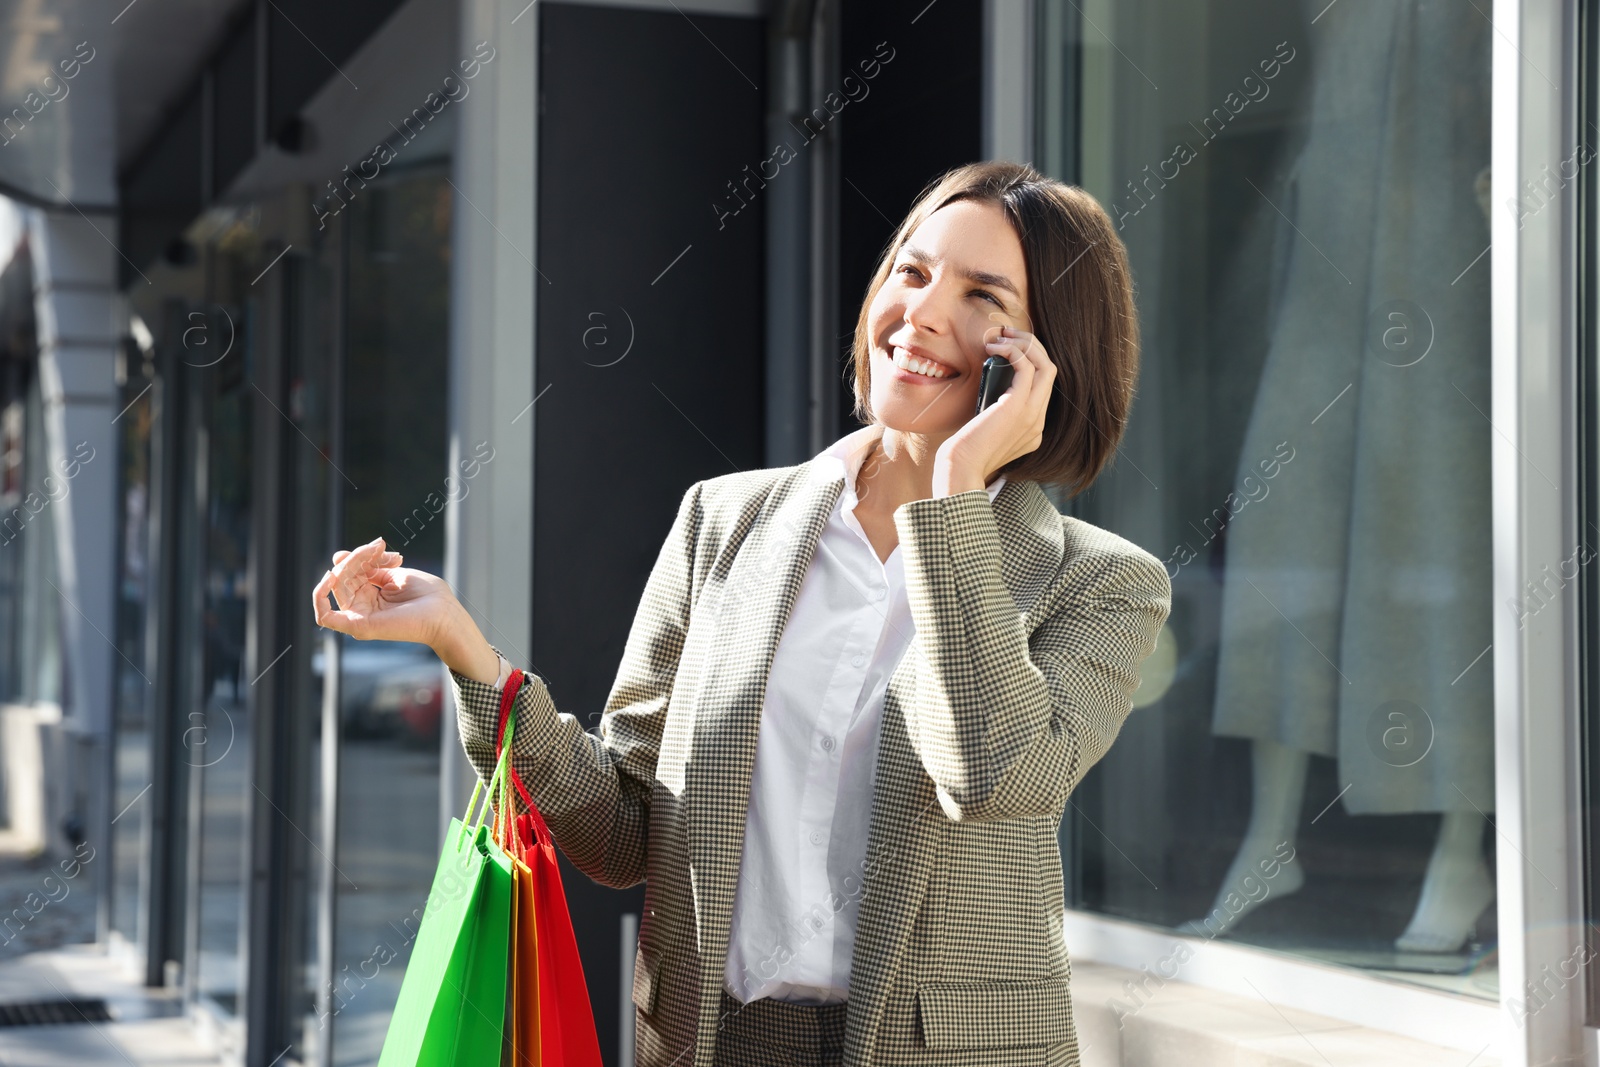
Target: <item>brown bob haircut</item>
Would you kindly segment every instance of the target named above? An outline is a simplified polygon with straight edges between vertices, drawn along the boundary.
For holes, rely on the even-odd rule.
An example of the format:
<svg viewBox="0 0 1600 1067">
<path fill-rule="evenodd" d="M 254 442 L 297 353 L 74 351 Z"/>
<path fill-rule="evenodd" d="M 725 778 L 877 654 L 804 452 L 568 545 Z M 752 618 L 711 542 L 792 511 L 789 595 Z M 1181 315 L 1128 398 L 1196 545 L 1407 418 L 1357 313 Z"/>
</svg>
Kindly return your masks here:
<svg viewBox="0 0 1600 1067">
<path fill-rule="evenodd" d="M 1029 331 L 1037 337 L 1057 368 L 1055 389 L 1048 402 L 1040 447 L 1000 468 L 1009 480 L 1027 480 L 1064 487 L 1074 496 L 1088 488 L 1111 459 L 1126 428 L 1138 371 L 1139 332 L 1127 252 L 1106 212 L 1086 190 L 1050 178 L 1025 163 L 987 160 L 954 168 L 927 186 L 886 247 L 861 304 L 850 361 L 854 379 L 855 417 L 865 425 L 876 420 L 870 406 L 869 310 L 905 242 L 930 214 L 958 199 L 992 203 L 1003 211 L 1020 240 L 1026 265 Z"/>
</svg>

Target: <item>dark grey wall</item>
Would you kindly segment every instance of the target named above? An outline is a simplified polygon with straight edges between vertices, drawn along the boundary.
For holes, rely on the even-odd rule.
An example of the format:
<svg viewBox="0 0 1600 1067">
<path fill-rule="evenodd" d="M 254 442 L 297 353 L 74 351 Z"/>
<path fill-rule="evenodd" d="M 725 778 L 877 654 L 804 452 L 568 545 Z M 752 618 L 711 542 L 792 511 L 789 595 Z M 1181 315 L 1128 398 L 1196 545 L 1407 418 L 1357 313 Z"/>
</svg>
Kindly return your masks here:
<svg viewBox="0 0 1600 1067">
<path fill-rule="evenodd" d="M 737 207 L 726 186 L 763 159 L 765 25 L 757 19 L 541 3 L 536 395 L 532 668 L 549 684 L 557 705 L 596 729 L 648 573 L 686 488 L 696 480 L 763 466 L 763 221 L 759 189 L 738 214 L 719 218 L 714 203 Z M 597 886 L 563 861 L 564 877 L 606 1062 L 617 1063 L 621 913 L 642 908 L 642 888 L 619 892 Z"/>
</svg>

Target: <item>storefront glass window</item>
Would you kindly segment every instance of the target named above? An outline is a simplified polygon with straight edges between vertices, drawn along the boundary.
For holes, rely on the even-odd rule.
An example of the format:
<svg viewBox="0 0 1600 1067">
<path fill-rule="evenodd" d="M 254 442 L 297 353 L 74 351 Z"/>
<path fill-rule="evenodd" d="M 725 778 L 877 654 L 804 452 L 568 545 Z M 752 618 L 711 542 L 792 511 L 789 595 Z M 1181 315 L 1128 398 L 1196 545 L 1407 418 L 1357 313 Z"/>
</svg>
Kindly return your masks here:
<svg viewBox="0 0 1600 1067">
<path fill-rule="evenodd" d="M 203 599 L 204 655 L 198 726 L 203 726 L 203 739 L 191 733 L 187 754 L 199 777 L 198 993 L 229 1015 L 237 1015 L 243 978 L 240 933 L 244 917 L 244 880 L 251 837 L 248 815 L 251 803 L 253 714 L 245 658 L 250 601 L 249 574 L 252 493 L 251 440 L 255 394 L 250 381 L 251 349 L 257 338 L 254 302 L 230 306 L 229 318 L 238 325 L 240 351 L 205 369 L 201 383 L 205 418 L 195 454 L 205 456 L 205 561 Z"/>
<path fill-rule="evenodd" d="M 286 931 L 298 941 L 296 964 L 286 978 L 294 1003 L 305 1005 L 306 1015 L 292 1023 L 300 1039 L 293 1052 L 307 1063 L 317 1063 L 333 1029 L 323 1012 L 337 1009 L 337 1000 L 319 1005 L 319 955 L 324 923 L 324 896 L 341 876 L 328 868 L 329 847 L 325 838 L 323 718 L 325 672 L 323 660 L 324 633 L 303 598 L 328 568 L 335 545 L 330 518 L 334 483 L 339 481 L 333 456 L 335 371 L 340 349 L 336 308 L 340 290 L 337 235 L 331 227 L 305 256 L 287 255 L 283 263 L 284 328 L 288 394 L 284 412 L 298 432 L 290 439 L 285 473 L 293 504 L 282 517 L 285 549 L 281 563 L 289 592 L 287 621 L 293 633 L 280 665 L 290 713 L 295 719 L 289 742 L 298 803 L 304 803 L 305 816 L 294 821 L 306 831 L 285 836 L 290 877 L 285 888 Z"/>
<path fill-rule="evenodd" d="M 450 189 L 442 163 L 367 185 L 342 213 L 348 234 L 348 359 L 344 397 L 344 541 L 347 547 L 382 536 L 408 566 L 442 574 L 447 457 Z M 443 671 L 432 651 L 417 644 L 344 640 L 341 653 L 341 745 L 334 971 L 334 1060 L 341 1065 L 376 1063 L 438 859 L 440 735 Z"/>
<path fill-rule="evenodd" d="M 1156 0 L 1048 2 L 1041 6 L 1041 160 L 1100 199 L 1131 253 L 1144 357 L 1133 423 L 1115 468 L 1066 510 L 1129 537 L 1167 563 L 1174 610 L 1119 740 L 1074 797 L 1062 833 L 1071 904 L 1092 912 L 1307 956 L 1486 997 L 1496 996 L 1492 611 L 1536 612 L 1533 603 L 1496 608 L 1491 597 L 1489 227 L 1489 204 L 1491 25 L 1483 9 L 1415 0 L 1219 0 L 1187 5 Z"/>
<path fill-rule="evenodd" d="M 0 602 L 6 609 L 0 611 L 0 697 L 9 703 L 23 700 L 23 639 L 33 620 L 25 614 L 24 591 L 25 570 L 21 537 L 30 517 L 23 500 L 31 487 L 28 481 L 27 418 L 38 409 L 28 401 L 38 367 L 32 299 L 34 282 L 31 257 L 23 244 L 0 276 L 0 292 L 7 294 L 0 328 L 6 332 L 0 343 L 0 445 Z M 41 458 L 31 457 L 36 467 Z"/>
<path fill-rule="evenodd" d="M 113 792 L 112 926 L 129 944 L 139 941 L 139 856 L 146 827 L 147 805 L 141 804 L 151 784 L 150 737 L 150 665 L 146 663 L 146 617 L 150 603 L 149 528 L 151 434 L 154 411 L 151 382 L 142 371 L 143 361 L 136 348 L 126 354 L 130 373 L 122 388 L 122 408 L 117 418 L 119 437 L 119 544 L 116 643 L 120 654 L 115 660 L 115 747 Z"/>
<path fill-rule="evenodd" d="M 20 617 L 30 622 L 20 630 L 19 692 L 15 696 L 22 703 L 60 703 L 62 682 L 60 577 L 58 572 L 53 508 L 48 505 L 44 479 L 50 472 L 44 427 L 42 392 L 37 374 L 30 379 L 23 419 L 25 483 L 21 512 L 12 514 L 21 527 L 15 542 L 22 560 Z"/>
</svg>

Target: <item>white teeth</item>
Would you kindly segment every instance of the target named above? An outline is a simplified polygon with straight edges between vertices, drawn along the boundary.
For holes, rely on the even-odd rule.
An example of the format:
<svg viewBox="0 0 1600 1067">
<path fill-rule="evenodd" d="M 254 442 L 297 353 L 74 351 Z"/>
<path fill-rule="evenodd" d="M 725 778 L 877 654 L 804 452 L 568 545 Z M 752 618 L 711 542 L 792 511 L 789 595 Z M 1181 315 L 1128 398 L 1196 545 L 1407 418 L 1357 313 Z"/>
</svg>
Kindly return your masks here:
<svg viewBox="0 0 1600 1067">
<path fill-rule="evenodd" d="M 892 359 L 895 364 L 903 369 L 926 376 L 937 378 L 943 378 L 949 376 L 946 372 L 932 364 L 906 356 L 904 352 L 898 349 L 894 349 Z"/>
</svg>

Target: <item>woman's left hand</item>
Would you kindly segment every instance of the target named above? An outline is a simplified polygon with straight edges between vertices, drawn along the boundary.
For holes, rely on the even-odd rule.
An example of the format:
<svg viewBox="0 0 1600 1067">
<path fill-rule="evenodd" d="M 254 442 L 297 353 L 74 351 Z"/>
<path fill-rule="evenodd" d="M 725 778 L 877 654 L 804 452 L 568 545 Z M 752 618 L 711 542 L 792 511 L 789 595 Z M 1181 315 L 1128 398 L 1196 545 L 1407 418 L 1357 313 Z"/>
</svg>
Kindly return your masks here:
<svg viewBox="0 0 1600 1067">
<path fill-rule="evenodd" d="M 1015 327 L 1003 326 L 1000 335 L 986 343 L 986 356 L 999 355 L 1009 359 L 1015 372 L 1011 386 L 993 404 L 967 421 L 959 430 L 941 444 L 935 455 L 933 491 L 935 497 L 984 488 L 991 474 L 1014 459 L 1036 450 L 1042 444 L 1046 408 L 1058 369 L 1035 335 Z"/>
</svg>

